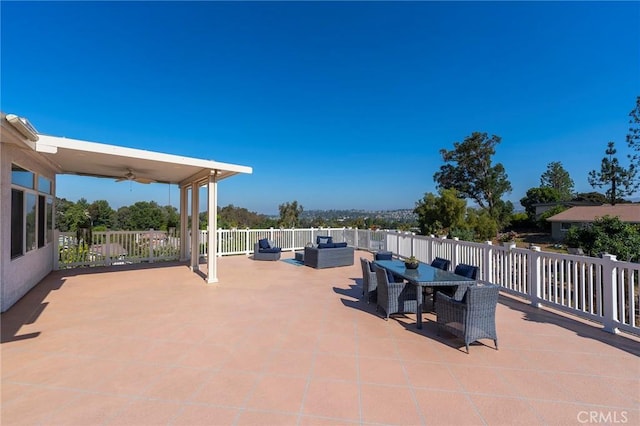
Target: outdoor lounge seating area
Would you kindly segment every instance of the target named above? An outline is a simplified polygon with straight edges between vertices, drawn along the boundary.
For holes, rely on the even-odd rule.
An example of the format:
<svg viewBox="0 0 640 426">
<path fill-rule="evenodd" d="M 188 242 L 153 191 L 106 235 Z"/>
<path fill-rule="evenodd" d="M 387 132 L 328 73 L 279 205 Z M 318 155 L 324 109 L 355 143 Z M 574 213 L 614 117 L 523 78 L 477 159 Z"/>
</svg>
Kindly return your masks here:
<svg viewBox="0 0 640 426">
<path fill-rule="evenodd" d="M 304 252 L 304 265 L 318 269 L 346 266 L 354 265 L 354 253 L 355 249 L 352 247 L 348 247 L 346 242 L 340 242 L 334 243 L 332 237 L 328 236 L 316 236 L 316 245 L 309 247 L 305 247 Z"/>
<path fill-rule="evenodd" d="M 467 355 L 463 340 L 447 333 L 438 336 L 434 312 L 424 313 L 424 329 L 416 330 L 414 313 L 398 314 L 387 321 L 362 296 L 362 272 L 359 265 L 317 271 L 283 262 L 255 262 L 245 256 L 225 256 L 218 260 L 220 283 L 208 286 L 182 262 L 55 271 L 2 316 L 2 424 L 16 424 L 115 424 L 228 425 L 255 424 L 285 425 L 348 424 L 578 424 L 577 417 L 584 412 L 624 413 L 629 424 L 639 424 L 636 372 L 640 343 L 626 335 L 612 335 L 593 325 L 501 295 L 495 313 L 501 348 L 496 352 L 491 341 L 471 345 Z M 372 253 L 358 250 L 357 256 L 372 260 Z M 283 259 L 294 255 L 285 251 Z"/>
</svg>

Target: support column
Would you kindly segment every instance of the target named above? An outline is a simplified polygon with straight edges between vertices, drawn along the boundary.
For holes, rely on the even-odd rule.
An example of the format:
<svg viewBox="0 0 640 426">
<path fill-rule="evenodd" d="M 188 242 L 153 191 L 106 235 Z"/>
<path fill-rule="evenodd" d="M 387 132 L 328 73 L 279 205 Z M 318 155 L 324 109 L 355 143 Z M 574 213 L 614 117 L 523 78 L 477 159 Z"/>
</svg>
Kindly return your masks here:
<svg viewBox="0 0 640 426">
<path fill-rule="evenodd" d="M 195 271 L 199 270 L 199 205 L 199 185 L 195 182 L 191 184 L 191 215 L 192 219 L 191 224 L 191 269 Z"/>
<path fill-rule="evenodd" d="M 214 174 L 209 176 L 208 185 L 208 268 L 207 283 L 214 283 L 218 282 L 217 275 L 217 172 L 215 170 Z"/>
</svg>

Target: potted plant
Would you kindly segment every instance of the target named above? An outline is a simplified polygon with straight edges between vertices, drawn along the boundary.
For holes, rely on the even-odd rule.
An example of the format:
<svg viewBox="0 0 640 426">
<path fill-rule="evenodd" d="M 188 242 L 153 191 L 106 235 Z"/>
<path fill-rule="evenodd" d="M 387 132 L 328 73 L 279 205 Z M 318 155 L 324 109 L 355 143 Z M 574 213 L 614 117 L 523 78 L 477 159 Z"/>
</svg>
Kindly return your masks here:
<svg viewBox="0 0 640 426">
<path fill-rule="evenodd" d="M 508 231 L 510 232 L 502 233 L 498 238 L 502 245 L 506 247 L 515 247 L 517 234 L 515 231 Z"/>
<path fill-rule="evenodd" d="M 405 267 L 408 269 L 417 269 L 419 265 L 419 263 L 418 259 L 414 256 L 413 255 L 409 257 L 404 259 Z"/>
</svg>

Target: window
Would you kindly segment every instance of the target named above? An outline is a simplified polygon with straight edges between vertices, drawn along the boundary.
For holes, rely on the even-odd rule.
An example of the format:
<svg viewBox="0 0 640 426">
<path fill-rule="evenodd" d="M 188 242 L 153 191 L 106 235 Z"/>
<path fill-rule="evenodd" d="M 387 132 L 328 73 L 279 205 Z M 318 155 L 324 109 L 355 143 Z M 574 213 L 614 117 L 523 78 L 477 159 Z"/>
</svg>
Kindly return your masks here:
<svg viewBox="0 0 640 426">
<path fill-rule="evenodd" d="M 38 191 L 41 193 L 47 194 L 51 195 L 52 187 L 52 181 L 42 176 L 38 176 Z"/>
<path fill-rule="evenodd" d="M 26 196 L 26 250 L 27 252 L 36 248 L 36 195 L 31 193 L 27 193 Z"/>
<path fill-rule="evenodd" d="M 46 198 L 42 195 L 38 195 L 38 206 L 37 213 L 38 217 L 37 224 L 37 245 L 39 249 L 45 245 L 46 225 L 45 221 L 46 215 Z"/>
<path fill-rule="evenodd" d="M 46 234 L 46 243 L 51 243 L 53 239 L 53 197 L 47 197 L 46 204 L 47 202 L 46 217 L 46 222 L 47 220 L 46 229 L 47 229 Z"/>
<path fill-rule="evenodd" d="M 576 226 L 576 224 L 568 222 L 562 222 L 561 225 L 561 231 L 563 232 L 567 232 L 571 227 Z"/>
<path fill-rule="evenodd" d="M 20 190 L 12 189 L 11 216 L 11 257 L 12 259 L 22 255 L 24 250 L 24 192 Z"/>
<path fill-rule="evenodd" d="M 22 167 L 12 164 L 12 179 L 11 177 L 12 184 L 21 186 L 25 188 L 32 189 L 34 188 L 34 173 L 24 169 Z"/>
<path fill-rule="evenodd" d="M 51 180 L 12 163 L 11 189 L 12 193 L 11 206 L 11 258 L 13 259 L 23 255 L 27 252 L 41 248 L 53 240 L 53 199 L 52 194 L 53 186 Z"/>
</svg>

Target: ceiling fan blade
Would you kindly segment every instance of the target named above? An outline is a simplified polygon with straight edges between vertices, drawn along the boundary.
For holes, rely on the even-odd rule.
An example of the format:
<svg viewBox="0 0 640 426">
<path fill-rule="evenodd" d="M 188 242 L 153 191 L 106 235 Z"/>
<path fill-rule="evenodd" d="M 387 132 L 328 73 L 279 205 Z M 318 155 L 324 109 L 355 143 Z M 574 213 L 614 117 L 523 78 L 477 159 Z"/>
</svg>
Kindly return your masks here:
<svg viewBox="0 0 640 426">
<path fill-rule="evenodd" d="M 141 178 L 137 177 L 133 179 L 135 181 L 142 184 L 147 184 L 154 183 L 155 181 L 155 180 L 147 178 Z"/>
</svg>

